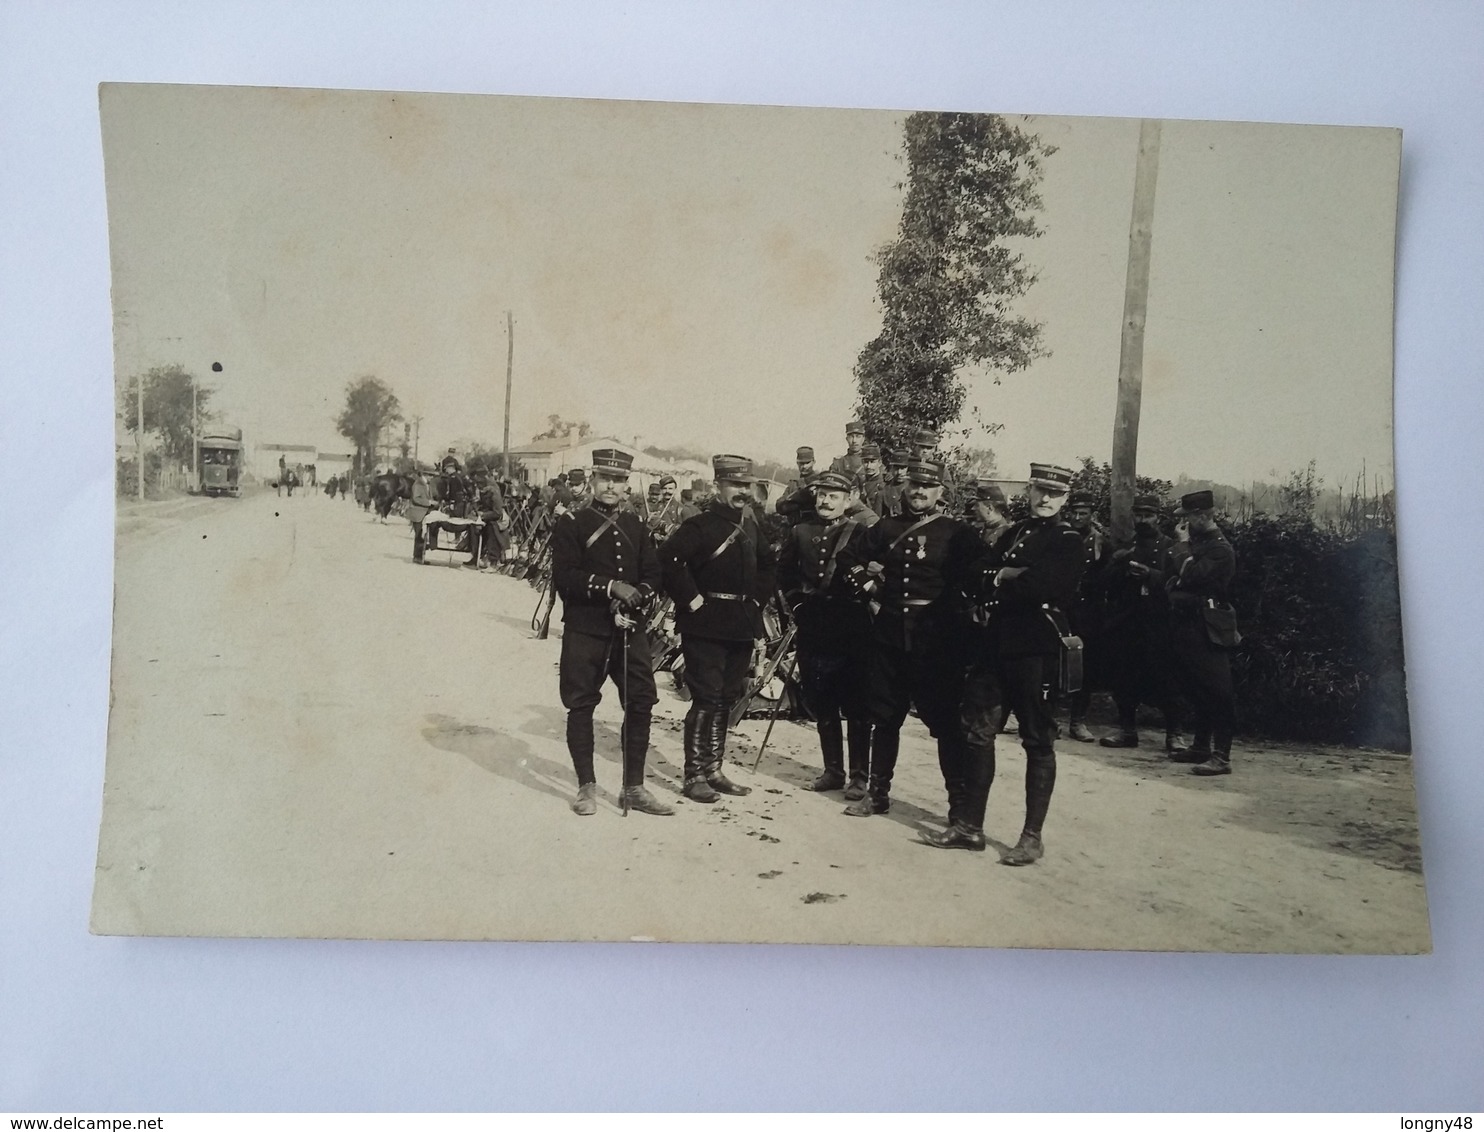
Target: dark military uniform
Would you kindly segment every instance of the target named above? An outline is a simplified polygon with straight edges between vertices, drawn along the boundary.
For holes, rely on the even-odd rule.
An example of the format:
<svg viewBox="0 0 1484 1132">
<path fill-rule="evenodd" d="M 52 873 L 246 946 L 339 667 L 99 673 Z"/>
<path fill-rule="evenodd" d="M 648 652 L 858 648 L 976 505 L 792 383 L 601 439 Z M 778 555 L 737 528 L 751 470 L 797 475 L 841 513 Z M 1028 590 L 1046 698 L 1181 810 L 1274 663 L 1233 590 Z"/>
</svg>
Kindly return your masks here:
<svg viewBox="0 0 1484 1132">
<path fill-rule="evenodd" d="M 730 710 L 744 693 L 754 640 L 762 634 L 761 606 L 774 592 L 776 562 L 774 552 L 749 508 L 738 510 L 717 499 L 704 511 L 680 524 L 659 550 L 665 590 L 672 599 L 692 704 L 684 722 L 686 795 L 702 801 L 715 801 L 715 794 L 706 785 L 732 792 L 749 792 L 728 782 L 723 772 L 726 733 Z M 750 477 L 750 462 L 737 458 L 716 457 L 719 478 Z M 740 461 L 740 465 L 720 462 L 725 459 Z"/>
<path fill-rule="evenodd" d="M 1014 525 L 988 552 L 977 589 L 987 614 L 984 628 L 978 632 L 963 699 L 962 718 L 965 735 L 965 757 L 948 783 L 950 825 L 981 837 L 988 798 L 995 771 L 994 741 L 1006 708 L 1014 709 L 1027 759 L 1025 791 L 1027 809 L 1023 835 L 1039 838 L 1055 782 L 1054 722 L 1049 701 L 1056 690 L 1065 611 L 1074 597 L 1086 564 L 1083 537 L 1061 519 L 1032 517 Z M 1032 482 L 1052 486 L 1070 481 L 1070 470 L 1033 465 Z M 1024 571 L 995 583 L 1000 571 L 1008 568 Z M 1020 864 L 1013 853 L 1006 861 Z"/>
<path fill-rule="evenodd" d="M 654 546 L 639 517 L 630 511 L 593 502 L 557 518 L 551 537 L 554 584 L 563 601 L 563 631 L 559 683 L 562 704 L 567 710 L 566 738 L 580 787 L 595 782 L 593 716 L 604 682 L 611 678 L 619 690 L 623 711 L 623 784 L 626 789 L 642 786 L 656 690 L 646 634 L 617 628 L 613 615 L 615 581 L 636 587 L 646 602 L 661 584 L 661 570 Z"/>
<path fill-rule="evenodd" d="M 1189 543 L 1176 543 L 1170 554 L 1176 573 L 1168 584 L 1171 626 L 1171 647 L 1176 671 L 1185 694 L 1194 709 L 1195 744 L 1184 761 L 1194 761 L 1196 756 L 1207 754 L 1229 769 L 1231 742 L 1236 719 L 1236 709 L 1229 650 L 1235 639 L 1216 640 L 1223 635 L 1223 621 L 1231 618 L 1228 591 L 1236 570 L 1236 555 L 1231 545 L 1220 531 L 1192 532 Z"/>
<path fill-rule="evenodd" d="M 775 505 L 775 512 L 791 524 L 795 524 L 815 518 L 813 495 L 808 485 L 813 475 L 814 450 L 806 445 L 797 448 L 796 457 L 799 474 L 790 481 Z"/>
<path fill-rule="evenodd" d="M 961 759 L 962 732 L 959 720 L 967 613 L 963 590 L 986 549 L 967 524 L 935 511 L 923 516 L 907 513 L 883 518 L 850 545 L 842 562 L 856 586 L 876 605 L 866 683 L 866 717 L 874 724 L 868 800 L 872 812 L 887 812 L 902 723 L 913 706 L 938 744 L 940 766 L 946 768 Z"/>
<path fill-rule="evenodd" d="M 1073 738 L 1089 742 L 1094 738 L 1086 730 L 1085 724 L 1092 692 L 1103 688 L 1108 677 L 1103 636 L 1105 617 L 1105 568 L 1111 558 L 1112 547 L 1106 533 L 1094 522 L 1087 530 L 1078 532 L 1084 543 L 1084 569 L 1075 594 L 1066 611 L 1071 630 L 1084 642 L 1084 676 L 1081 690 L 1068 695 L 1069 725 Z"/>
<path fill-rule="evenodd" d="M 818 517 L 793 527 L 779 554 L 778 578 L 797 627 L 797 663 L 806 707 L 816 722 L 824 764 L 824 774 L 814 787 L 819 790 L 838 789 L 848 784 L 845 775 L 845 731 L 849 741 L 849 779 L 853 799 L 862 796 L 869 771 L 870 725 L 863 717 L 860 695 L 871 628 L 866 608 L 851 591 L 839 563 L 852 542 L 864 537 L 866 528 L 852 518 L 840 517 L 827 524 Z"/>
<path fill-rule="evenodd" d="M 1164 716 L 1168 746 L 1172 746 L 1179 727 L 1176 711 L 1177 690 L 1170 645 L 1169 606 L 1165 587 L 1174 570 L 1173 540 L 1156 528 L 1135 525 L 1133 544 L 1125 551 L 1115 552 L 1104 567 L 1106 617 L 1102 641 L 1106 674 L 1118 709 L 1119 732 L 1102 740 L 1105 747 L 1138 745 L 1137 714 L 1140 704 L 1155 704 Z M 1149 573 L 1136 575 L 1129 568 L 1135 562 L 1147 568 Z"/>
</svg>

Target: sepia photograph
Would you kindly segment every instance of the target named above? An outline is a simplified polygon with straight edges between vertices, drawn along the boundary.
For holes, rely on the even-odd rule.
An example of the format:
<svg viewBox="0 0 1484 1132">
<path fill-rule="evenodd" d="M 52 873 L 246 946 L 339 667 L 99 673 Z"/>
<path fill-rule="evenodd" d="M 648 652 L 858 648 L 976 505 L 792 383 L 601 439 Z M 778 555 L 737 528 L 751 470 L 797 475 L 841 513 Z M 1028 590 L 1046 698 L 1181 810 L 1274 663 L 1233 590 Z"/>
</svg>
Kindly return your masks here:
<svg viewBox="0 0 1484 1132">
<path fill-rule="evenodd" d="M 100 95 L 113 311 L 116 529 L 110 711 L 91 927 L 99 935 L 791 943 L 1335 954 L 1419 954 L 1430 950 L 1402 639 L 1393 445 L 1393 306 L 1402 136 L 1399 129 L 918 110 L 833 109 L 365 91 L 104 83 Z"/>
</svg>

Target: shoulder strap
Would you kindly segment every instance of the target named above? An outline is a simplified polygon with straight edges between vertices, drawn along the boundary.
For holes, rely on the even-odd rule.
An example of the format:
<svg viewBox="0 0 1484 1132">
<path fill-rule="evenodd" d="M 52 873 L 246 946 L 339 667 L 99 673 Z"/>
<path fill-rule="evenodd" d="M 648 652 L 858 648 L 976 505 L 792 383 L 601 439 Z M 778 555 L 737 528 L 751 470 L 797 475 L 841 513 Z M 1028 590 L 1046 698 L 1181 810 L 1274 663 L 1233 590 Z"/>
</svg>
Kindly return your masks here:
<svg viewBox="0 0 1484 1132">
<path fill-rule="evenodd" d="M 854 529 L 858 525 L 855 519 L 846 517 L 842 522 L 841 526 L 830 552 L 821 575 L 821 589 L 827 589 L 830 585 L 834 575 L 839 555 L 849 539 Z"/>
<path fill-rule="evenodd" d="M 610 528 L 614 529 L 633 550 L 634 544 L 630 537 L 617 522 L 620 511 L 616 509 L 609 515 L 604 517 L 586 541 L 583 549 L 590 549 Z"/>
<path fill-rule="evenodd" d="M 737 539 L 743 535 L 742 523 L 739 522 L 727 535 L 708 557 L 707 561 L 715 560 L 729 548 Z"/>
<path fill-rule="evenodd" d="M 885 554 L 889 554 L 912 533 L 942 517 L 941 513 L 936 512 L 926 516 L 904 529 L 886 548 Z"/>
</svg>

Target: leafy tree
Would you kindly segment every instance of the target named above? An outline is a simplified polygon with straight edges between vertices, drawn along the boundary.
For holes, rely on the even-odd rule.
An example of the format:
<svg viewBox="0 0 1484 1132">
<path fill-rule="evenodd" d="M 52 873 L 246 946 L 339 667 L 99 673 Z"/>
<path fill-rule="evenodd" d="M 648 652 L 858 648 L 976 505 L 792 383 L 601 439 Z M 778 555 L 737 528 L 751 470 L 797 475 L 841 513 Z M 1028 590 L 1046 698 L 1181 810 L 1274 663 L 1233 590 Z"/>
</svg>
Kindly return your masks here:
<svg viewBox="0 0 1484 1132">
<path fill-rule="evenodd" d="M 384 382 L 373 376 L 364 376 L 349 383 L 346 388 L 346 406 L 339 416 L 337 422 L 338 431 L 356 445 L 355 468 L 357 474 L 370 470 L 373 465 L 378 438 L 384 427 L 402 419 L 398 398 Z"/>
<path fill-rule="evenodd" d="M 1094 512 L 1104 522 L 1109 521 L 1111 510 L 1111 491 L 1112 471 L 1110 462 L 1096 463 L 1091 457 L 1085 456 L 1081 458 L 1081 467 L 1075 471 L 1072 482 L 1072 489 L 1091 493 L 1095 497 Z M 1161 500 L 1162 510 L 1170 510 L 1174 504 L 1172 497 L 1174 485 L 1171 481 L 1145 476 L 1136 476 L 1136 494 L 1156 494 Z"/>
<path fill-rule="evenodd" d="M 916 427 L 944 428 L 959 419 L 967 391 L 959 373 L 967 365 L 981 365 L 995 376 L 1017 372 L 1048 353 L 1041 344 L 1041 324 L 1010 314 L 1013 300 L 1026 294 L 1037 275 L 1007 241 L 1041 236 L 1035 217 L 1043 204 L 1036 189 L 1042 178 L 1042 161 L 1056 150 L 999 115 L 921 112 L 910 115 L 905 122 L 906 195 L 896 240 L 877 251 L 878 292 L 883 311 L 883 331 L 862 350 L 855 367 L 859 396 L 857 411 L 873 440 L 899 448 Z"/>
<path fill-rule="evenodd" d="M 548 429 L 533 436 L 531 440 L 574 438 L 579 441 L 591 434 L 592 426 L 586 421 L 577 421 L 567 420 L 554 413 L 548 415 Z"/>
<path fill-rule="evenodd" d="M 166 460 L 173 463 L 190 463 L 193 458 L 194 444 L 192 413 L 192 388 L 198 380 L 178 363 L 152 368 L 142 375 L 130 378 L 124 391 L 123 418 L 125 427 L 131 431 L 138 429 L 138 391 L 143 380 L 145 432 L 154 432 L 159 437 L 161 450 Z M 196 410 L 202 420 L 206 418 L 206 407 L 213 390 L 199 385 L 196 390 Z"/>
</svg>

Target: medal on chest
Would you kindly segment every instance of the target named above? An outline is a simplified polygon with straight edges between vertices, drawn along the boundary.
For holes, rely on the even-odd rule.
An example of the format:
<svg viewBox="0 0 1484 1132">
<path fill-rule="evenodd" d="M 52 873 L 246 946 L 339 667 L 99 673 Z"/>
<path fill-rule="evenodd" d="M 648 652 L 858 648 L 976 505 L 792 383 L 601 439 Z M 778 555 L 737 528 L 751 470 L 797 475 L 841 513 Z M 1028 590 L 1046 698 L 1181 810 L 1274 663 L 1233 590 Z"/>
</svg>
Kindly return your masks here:
<svg viewBox="0 0 1484 1132">
<path fill-rule="evenodd" d="M 915 557 L 919 560 L 926 559 L 926 535 L 917 535 L 916 540 L 918 544 Z"/>
</svg>

